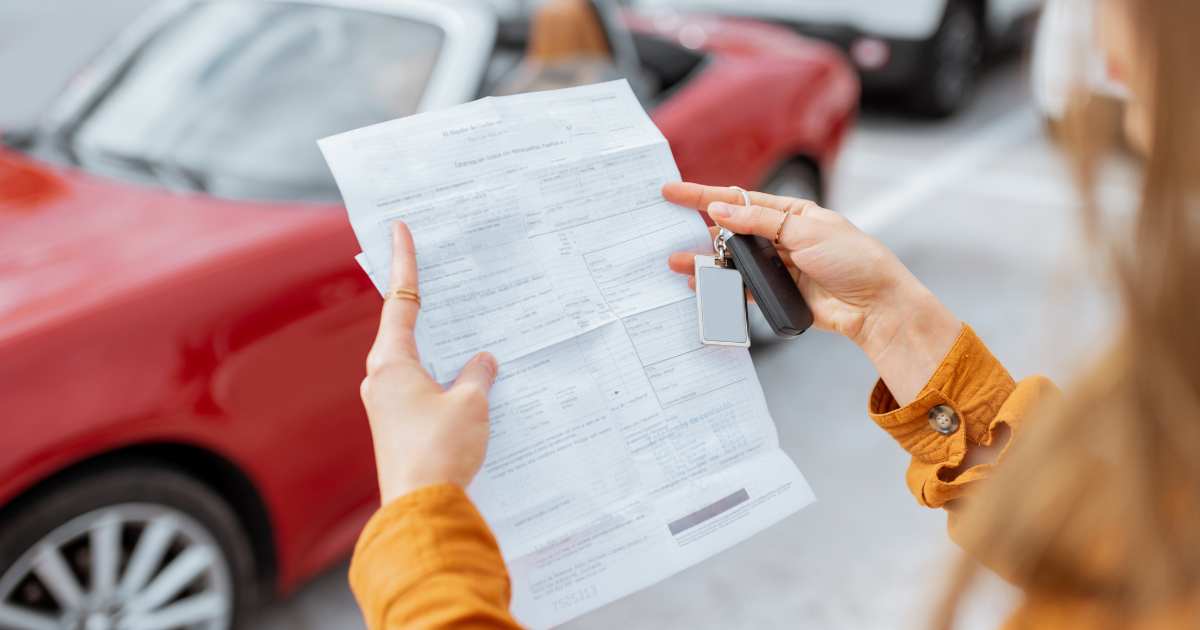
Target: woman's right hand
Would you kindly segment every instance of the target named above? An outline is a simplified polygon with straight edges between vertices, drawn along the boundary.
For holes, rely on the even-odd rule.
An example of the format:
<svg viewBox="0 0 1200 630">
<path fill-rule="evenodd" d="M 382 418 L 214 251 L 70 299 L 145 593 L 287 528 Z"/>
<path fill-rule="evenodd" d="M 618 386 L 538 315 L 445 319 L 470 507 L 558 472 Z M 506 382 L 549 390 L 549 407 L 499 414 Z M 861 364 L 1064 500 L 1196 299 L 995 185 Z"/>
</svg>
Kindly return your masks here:
<svg viewBox="0 0 1200 630">
<path fill-rule="evenodd" d="M 840 333 L 856 343 L 870 358 L 899 402 L 904 404 L 914 399 L 955 341 L 962 325 L 882 243 L 858 229 L 841 215 L 821 207 L 810 201 L 750 192 L 751 207 L 743 205 L 742 194 L 733 188 L 704 186 L 690 183 L 668 183 L 663 189 L 663 196 L 670 202 L 708 213 L 716 224 L 738 234 L 751 234 L 774 240 L 786 213 L 791 213 L 778 240 L 778 251 L 812 310 L 817 328 Z M 673 271 L 692 275 L 694 252 L 672 254 L 668 263 Z"/>
</svg>

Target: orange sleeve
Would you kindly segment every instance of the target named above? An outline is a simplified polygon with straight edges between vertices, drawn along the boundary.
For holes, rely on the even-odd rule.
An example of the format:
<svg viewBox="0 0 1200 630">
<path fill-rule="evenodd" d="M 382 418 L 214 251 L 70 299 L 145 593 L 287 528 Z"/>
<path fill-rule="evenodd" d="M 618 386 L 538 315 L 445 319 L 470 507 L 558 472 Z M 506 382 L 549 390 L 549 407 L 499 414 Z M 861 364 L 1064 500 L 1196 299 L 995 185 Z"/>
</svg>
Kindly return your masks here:
<svg viewBox="0 0 1200 630">
<path fill-rule="evenodd" d="M 508 575 L 495 538 L 479 513 L 461 488 L 453 485 L 437 485 L 419 489 L 381 508 L 368 523 L 357 543 L 350 569 L 351 588 L 363 612 L 368 630 L 456 628 L 504 629 L 520 627 L 508 610 L 510 591 Z"/>
<path fill-rule="evenodd" d="M 869 412 L 873 420 L 892 435 L 913 457 L 907 471 L 907 485 L 920 504 L 930 507 L 942 507 L 969 492 L 972 486 L 988 476 L 994 464 L 981 464 L 960 472 L 958 470 L 970 445 L 991 445 L 996 438 L 999 428 L 1006 425 L 1011 431 L 1011 438 L 999 456 L 1002 461 L 1010 444 L 1019 437 L 1024 420 L 1042 400 L 1059 395 L 1052 382 L 1043 377 L 1033 377 L 1016 383 L 969 326 L 964 326 L 958 338 L 931 378 L 912 403 L 901 408 L 882 381 L 877 383 L 870 397 Z M 958 429 L 948 435 L 941 434 L 932 427 L 929 420 L 930 409 L 945 404 L 955 411 L 960 421 Z"/>
</svg>

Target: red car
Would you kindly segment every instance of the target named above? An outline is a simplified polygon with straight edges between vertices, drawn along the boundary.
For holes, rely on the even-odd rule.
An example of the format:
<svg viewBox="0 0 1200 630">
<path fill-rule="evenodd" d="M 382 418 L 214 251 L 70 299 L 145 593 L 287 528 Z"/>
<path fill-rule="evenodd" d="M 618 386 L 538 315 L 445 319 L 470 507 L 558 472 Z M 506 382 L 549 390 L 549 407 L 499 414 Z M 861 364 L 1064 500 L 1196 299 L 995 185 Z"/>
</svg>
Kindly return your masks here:
<svg viewBox="0 0 1200 630">
<path fill-rule="evenodd" d="M 522 65 L 526 27 L 501 23 L 492 10 L 467 2 L 407 0 L 165 2 L 136 23 L 75 80 L 34 131 L 6 134 L 0 153 L 0 554 L 0 628 L 228 628 L 258 595 L 284 592 L 346 555 L 377 502 L 372 450 L 358 395 L 365 353 L 376 329 L 380 298 L 353 260 L 357 245 L 314 141 L 323 135 L 480 96 Z M 743 21 L 625 16 L 629 27 L 617 27 L 597 4 L 617 69 L 630 78 L 671 143 L 685 178 L 811 194 L 831 167 L 855 112 L 858 88 L 854 74 L 835 50 L 774 28 Z"/>
</svg>

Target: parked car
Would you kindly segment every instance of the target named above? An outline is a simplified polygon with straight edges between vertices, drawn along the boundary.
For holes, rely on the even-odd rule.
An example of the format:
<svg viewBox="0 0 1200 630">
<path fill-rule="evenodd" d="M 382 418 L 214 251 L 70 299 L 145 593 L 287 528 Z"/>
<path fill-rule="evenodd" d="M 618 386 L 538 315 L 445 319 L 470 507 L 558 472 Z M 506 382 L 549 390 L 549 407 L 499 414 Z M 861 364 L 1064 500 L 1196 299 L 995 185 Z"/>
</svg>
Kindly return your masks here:
<svg viewBox="0 0 1200 630">
<path fill-rule="evenodd" d="M 865 90 L 902 96 L 921 113 L 937 117 L 953 114 L 969 100 L 976 83 L 981 61 L 987 50 L 1003 48 L 1021 39 L 1029 21 L 1035 14 L 1042 0 L 906 0 L 902 2 L 883 0 L 633 0 L 637 6 L 712 12 L 773 21 L 790 27 L 803 34 L 828 40 L 844 50 L 860 71 Z"/>
<path fill-rule="evenodd" d="M 322 135 L 464 101 L 500 87 L 525 64 L 529 27 L 500 24 L 492 9 L 463 0 L 270 0 L 235 2 L 190 0 L 157 5 L 75 78 L 35 130 L 5 133 L 0 151 L 0 477 L 0 628 L 228 628 L 260 594 L 285 593 L 346 554 L 378 501 L 368 428 L 358 397 L 364 358 L 377 324 L 379 296 L 352 259 L 358 247 L 314 141 Z M 669 140 L 686 178 L 756 187 L 791 176 L 813 185 L 828 173 L 854 116 L 858 82 L 837 51 L 778 29 L 744 22 L 683 18 L 667 25 L 630 15 L 624 32 L 597 6 L 608 38 L 625 38 L 637 55 L 632 80 Z"/>
</svg>

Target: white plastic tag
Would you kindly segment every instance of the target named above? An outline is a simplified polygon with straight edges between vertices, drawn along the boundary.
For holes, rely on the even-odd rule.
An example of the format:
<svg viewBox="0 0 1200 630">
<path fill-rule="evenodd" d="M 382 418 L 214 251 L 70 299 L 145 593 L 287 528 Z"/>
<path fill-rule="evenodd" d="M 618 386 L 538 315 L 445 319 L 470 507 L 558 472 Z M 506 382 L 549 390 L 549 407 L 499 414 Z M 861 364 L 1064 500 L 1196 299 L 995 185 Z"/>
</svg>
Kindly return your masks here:
<svg viewBox="0 0 1200 630">
<path fill-rule="evenodd" d="M 712 345 L 750 347 L 750 340 L 748 327 L 746 295 L 742 277 L 738 270 L 717 265 L 713 256 L 699 256 L 695 256 L 695 271 L 699 330 L 702 343 Z"/>
</svg>

